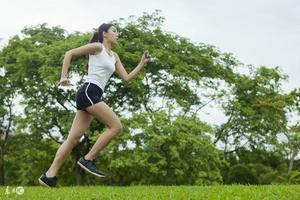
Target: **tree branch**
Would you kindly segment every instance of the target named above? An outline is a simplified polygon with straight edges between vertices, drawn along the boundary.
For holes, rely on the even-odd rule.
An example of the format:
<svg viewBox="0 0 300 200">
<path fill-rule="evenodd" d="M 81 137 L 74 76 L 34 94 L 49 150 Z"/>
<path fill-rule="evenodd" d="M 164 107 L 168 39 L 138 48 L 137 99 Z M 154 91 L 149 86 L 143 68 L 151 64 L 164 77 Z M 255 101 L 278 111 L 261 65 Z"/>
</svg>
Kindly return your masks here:
<svg viewBox="0 0 300 200">
<path fill-rule="evenodd" d="M 247 142 L 242 145 L 238 147 L 233 150 L 224 152 L 224 154 L 227 154 L 235 152 L 239 149 L 243 148 L 247 143 L 249 143 L 250 140 L 247 141 Z"/>
<path fill-rule="evenodd" d="M 4 140 L 3 145 L 4 147 L 7 143 L 8 137 L 11 127 L 13 115 L 12 114 L 12 107 L 13 97 L 12 97 L 9 102 L 10 102 L 8 106 L 9 108 L 9 118 L 8 120 L 9 122 L 5 132 Z"/>
<path fill-rule="evenodd" d="M 57 143 L 60 144 L 64 143 L 62 142 L 61 142 L 56 138 L 53 136 L 52 136 L 50 132 L 45 133 L 53 140 Z"/>
</svg>

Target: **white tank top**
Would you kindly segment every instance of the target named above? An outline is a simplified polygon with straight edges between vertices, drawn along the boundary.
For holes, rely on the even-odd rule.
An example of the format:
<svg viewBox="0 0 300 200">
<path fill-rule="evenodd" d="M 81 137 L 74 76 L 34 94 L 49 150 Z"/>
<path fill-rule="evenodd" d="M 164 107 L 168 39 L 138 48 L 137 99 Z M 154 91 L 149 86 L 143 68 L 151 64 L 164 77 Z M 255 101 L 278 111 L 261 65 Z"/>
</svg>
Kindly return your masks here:
<svg viewBox="0 0 300 200">
<path fill-rule="evenodd" d="M 110 56 L 107 52 L 103 44 L 102 46 L 102 50 L 101 52 L 94 55 L 89 55 L 88 72 L 88 74 L 85 80 L 85 82 L 90 82 L 95 84 L 99 86 L 102 90 L 103 91 L 109 79 L 115 70 L 115 64 L 116 60 L 114 55 Z"/>
</svg>

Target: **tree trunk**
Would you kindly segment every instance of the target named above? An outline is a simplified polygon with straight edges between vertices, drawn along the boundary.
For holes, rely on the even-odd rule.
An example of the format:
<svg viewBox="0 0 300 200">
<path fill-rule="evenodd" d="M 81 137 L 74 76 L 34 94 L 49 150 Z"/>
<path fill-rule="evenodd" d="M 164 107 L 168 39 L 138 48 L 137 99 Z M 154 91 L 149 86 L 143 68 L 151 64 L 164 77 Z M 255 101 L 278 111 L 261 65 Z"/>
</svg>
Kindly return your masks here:
<svg viewBox="0 0 300 200">
<path fill-rule="evenodd" d="M 289 164 L 288 171 L 288 178 L 291 174 L 291 172 L 293 167 L 294 159 L 296 155 L 296 152 L 293 148 L 292 153 Z"/>
<path fill-rule="evenodd" d="M 74 169 L 76 176 L 76 184 L 79 185 L 83 185 L 84 183 L 84 172 L 82 168 L 77 164 L 77 160 L 78 161 L 80 157 L 80 153 L 79 152 L 81 151 L 78 151 L 80 148 L 79 149 L 77 145 L 73 150 L 72 153 L 72 157 L 74 161 L 74 163 L 75 169 Z"/>
<path fill-rule="evenodd" d="M 76 163 L 76 170 L 75 168 L 76 174 L 76 181 L 77 185 L 83 185 L 84 183 L 84 172 L 82 168 Z M 77 163 L 77 160 L 76 161 Z"/>
<path fill-rule="evenodd" d="M 4 163 L 4 148 L 2 145 L 0 148 L 0 185 L 4 185 L 5 183 L 5 179 L 4 172 L 5 174 Z"/>
<path fill-rule="evenodd" d="M 85 175 L 84 171 L 77 163 L 81 156 L 85 155 L 89 150 L 91 146 L 90 139 L 87 137 L 86 136 L 82 142 L 81 142 L 73 149 L 72 154 L 73 159 L 75 163 L 75 167 L 76 181 L 77 185 L 83 185 L 85 182 L 85 178 L 84 180 Z"/>
</svg>

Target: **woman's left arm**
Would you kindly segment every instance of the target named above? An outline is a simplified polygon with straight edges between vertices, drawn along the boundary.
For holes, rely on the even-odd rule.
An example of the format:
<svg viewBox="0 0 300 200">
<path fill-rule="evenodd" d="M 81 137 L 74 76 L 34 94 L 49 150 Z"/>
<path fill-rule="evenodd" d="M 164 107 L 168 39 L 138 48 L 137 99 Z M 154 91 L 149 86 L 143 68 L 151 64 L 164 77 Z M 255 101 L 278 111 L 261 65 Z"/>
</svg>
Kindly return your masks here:
<svg viewBox="0 0 300 200">
<path fill-rule="evenodd" d="M 141 59 L 140 63 L 136 66 L 134 70 L 133 70 L 128 74 L 121 62 L 121 61 L 118 55 L 115 52 L 116 61 L 116 65 L 115 63 L 116 69 L 117 74 L 121 77 L 123 81 L 127 82 L 131 81 L 134 77 L 136 77 L 139 72 L 145 65 L 150 59 L 150 55 L 149 55 L 148 51 L 145 51 Z"/>
</svg>

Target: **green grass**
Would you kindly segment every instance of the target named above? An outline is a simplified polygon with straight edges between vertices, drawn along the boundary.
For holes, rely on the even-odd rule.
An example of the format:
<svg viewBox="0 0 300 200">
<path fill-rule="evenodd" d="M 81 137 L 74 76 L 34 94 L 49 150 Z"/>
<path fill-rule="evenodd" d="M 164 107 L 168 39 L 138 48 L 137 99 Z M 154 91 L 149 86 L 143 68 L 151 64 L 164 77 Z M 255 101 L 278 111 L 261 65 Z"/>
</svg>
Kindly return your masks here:
<svg viewBox="0 0 300 200">
<path fill-rule="evenodd" d="M 65 200 L 70 199 L 80 199 L 84 200 L 91 199 L 99 199 L 103 200 L 114 199 L 125 199 L 132 200 L 136 199 L 140 200 L 177 199 L 188 200 L 186 199 L 205 200 L 216 200 L 214 199 L 228 200 L 300 200 L 300 185 L 279 185 L 257 186 L 252 186 L 232 185 L 224 186 L 218 185 L 220 186 L 135 186 L 123 187 L 101 186 L 86 186 L 66 187 L 62 187 L 55 189 L 46 188 L 38 186 L 36 187 L 24 187 L 24 194 L 20 195 L 13 192 L 14 186 L 9 186 L 8 190 L 9 194 L 6 194 L 7 187 L 0 187 L 0 199 L 31 199 L 29 200 L 41 199 L 45 200 L 52 199 L 58 200 L 59 199 Z"/>
</svg>

